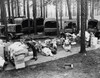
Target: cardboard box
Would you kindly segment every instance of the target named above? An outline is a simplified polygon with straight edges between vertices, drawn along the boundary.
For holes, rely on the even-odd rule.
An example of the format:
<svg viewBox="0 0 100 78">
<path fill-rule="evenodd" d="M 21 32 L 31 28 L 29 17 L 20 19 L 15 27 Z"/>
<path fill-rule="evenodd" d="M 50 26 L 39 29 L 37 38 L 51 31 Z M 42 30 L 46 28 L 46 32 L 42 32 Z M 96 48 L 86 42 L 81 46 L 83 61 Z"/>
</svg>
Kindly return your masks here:
<svg viewBox="0 0 100 78">
<path fill-rule="evenodd" d="M 24 59 L 19 59 L 21 60 L 15 60 L 15 68 L 17 69 L 24 68 L 25 67 L 25 63 Z"/>
<path fill-rule="evenodd" d="M 14 60 L 15 64 L 18 64 L 26 62 L 23 60 L 25 59 L 19 59 L 21 60 Z"/>
<path fill-rule="evenodd" d="M 25 68 L 25 63 L 19 63 L 21 64 L 16 64 L 15 67 L 17 69 Z"/>
<path fill-rule="evenodd" d="M 20 54 L 22 55 L 14 56 L 14 59 L 15 61 L 20 60 L 25 58 L 25 55 L 24 54 Z"/>
</svg>

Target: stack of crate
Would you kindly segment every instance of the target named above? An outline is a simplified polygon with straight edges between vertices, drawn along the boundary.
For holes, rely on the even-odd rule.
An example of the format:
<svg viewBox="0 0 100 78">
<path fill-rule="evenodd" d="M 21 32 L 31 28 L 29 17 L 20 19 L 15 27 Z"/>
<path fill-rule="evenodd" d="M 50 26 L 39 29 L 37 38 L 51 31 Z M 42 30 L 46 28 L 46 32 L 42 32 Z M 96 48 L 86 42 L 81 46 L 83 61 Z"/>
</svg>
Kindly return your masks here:
<svg viewBox="0 0 100 78">
<path fill-rule="evenodd" d="M 28 52 L 28 50 L 24 48 L 25 49 L 19 49 L 19 51 L 14 53 L 14 55 L 13 55 L 15 67 L 16 69 L 25 68 L 25 57 Z"/>
<path fill-rule="evenodd" d="M 21 54 L 19 55 L 15 55 L 14 58 L 15 67 L 16 69 L 25 68 L 25 63 L 24 58 L 25 60 L 25 54 Z"/>
</svg>

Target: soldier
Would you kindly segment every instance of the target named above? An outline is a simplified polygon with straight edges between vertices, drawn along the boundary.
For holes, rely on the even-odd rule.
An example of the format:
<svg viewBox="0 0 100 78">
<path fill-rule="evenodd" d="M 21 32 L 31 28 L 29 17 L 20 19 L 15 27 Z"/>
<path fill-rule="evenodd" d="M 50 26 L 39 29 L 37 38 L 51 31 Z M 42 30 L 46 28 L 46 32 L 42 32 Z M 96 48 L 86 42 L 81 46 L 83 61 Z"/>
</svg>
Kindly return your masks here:
<svg viewBox="0 0 100 78">
<path fill-rule="evenodd" d="M 35 45 L 36 43 L 31 41 L 30 42 L 26 42 L 26 43 L 29 47 L 30 48 L 32 49 L 33 53 L 33 58 L 30 60 L 34 60 L 32 59 L 37 60 L 37 52 L 38 52 L 36 48 L 35 49 Z"/>
</svg>

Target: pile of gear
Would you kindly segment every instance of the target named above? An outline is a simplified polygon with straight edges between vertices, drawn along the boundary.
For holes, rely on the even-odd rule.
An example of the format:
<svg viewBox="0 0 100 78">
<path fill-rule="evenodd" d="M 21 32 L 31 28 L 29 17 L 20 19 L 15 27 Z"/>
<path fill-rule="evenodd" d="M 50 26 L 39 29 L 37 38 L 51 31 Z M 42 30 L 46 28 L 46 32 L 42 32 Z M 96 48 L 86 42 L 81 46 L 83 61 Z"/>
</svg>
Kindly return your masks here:
<svg viewBox="0 0 100 78">
<path fill-rule="evenodd" d="M 27 40 L 21 39 L 18 41 L 3 42 L 3 40 L 1 40 L 2 44 L 2 52 L 4 55 L 4 59 L 2 57 L 1 61 L 3 59 L 3 61 L 2 68 L 6 60 L 6 62 L 8 62 L 12 63 L 15 67 L 17 69 L 26 67 L 25 66 L 25 61 L 26 63 L 25 58 L 28 56 L 32 56 L 31 60 L 32 59 L 34 59 L 36 61 L 38 59 L 37 56 L 38 53 L 42 54 L 44 56 L 55 56 L 53 55 L 57 54 L 57 50 L 58 46 L 62 46 L 66 51 L 71 49 L 71 46 L 68 46 L 67 48 L 67 44 L 70 45 L 70 41 L 69 38 L 72 38 L 70 37 L 67 38 L 68 35 L 69 37 L 69 33 L 67 36 L 66 34 L 66 38 L 62 37 L 58 38 L 48 39 L 41 41 L 43 40 L 39 41 L 41 40 Z"/>
<path fill-rule="evenodd" d="M 34 42 L 30 41 L 32 42 L 26 41 L 28 42 L 15 41 L 17 42 L 9 42 L 9 46 L 7 42 L 7 45 L 5 45 L 4 53 L 5 57 L 5 60 L 12 63 L 15 67 L 17 69 L 26 67 L 25 66 L 25 57 L 26 57 L 31 54 L 31 57 L 33 54 L 33 57 L 36 61 L 37 57 L 36 51 L 35 47 Z"/>
<path fill-rule="evenodd" d="M 85 31 L 85 37 L 86 47 L 91 47 L 95 49 L 100 48 L 100 38 L 96 37 L 95 34 L 96 33 Z M 81 36 L 81 30 L 77 35 L 78 40 L 80 40 Z"/>
<path fill-rule="evenodd" d="M 77 33 L 77 35 L 73 33 L 74 34 L 68 33 L 61 33 L 59 37 L 51 39 L 39 40 L 31 40 L 33 39 L 29 40 L 21 39 L 18 41 L 3 42 L 3 40 L 0 40 L 0 49 L 4 54 L 4 60 L 3 57 L 0 57 L 0 67 L 3 67 L 4 66 L 6 62 L 10 62 L 14 65 L 16 69 L 23 68 L 25 67 L 25 61 L 26 63 L 25 59 L 27 56 L 31 56 L 31 59 L 34 59 L 35 61 L 39 58 L 37 58 L 38 53 L 39 53 L 44 56 L 55 56 L 53 55 L 57 54 L 57 50 L 59 47 L 59 46 L 63 48 L 66 52 L 71 52 L 72 46 L 73 44 L 74 46 L 77 42 L 78 39 L 78 42 L 81 36 L 81 32 L 80 31 L 78 35 Z M 99 39 L 96 37 L 95 37 L 93 33 L 89 33 L 88 31 L 85 32 L 86 46 L 88 42 L 88 45 L 91 47 L 100 48 L 100 39 Z"/>
<path fill-rule="evenodd" d="M 3 44 L 2 49 L 2 53 L 4 53 L 4 59 L 2 57 L 2 59 L 0 57 L 1 61 L 3 59 L 3 61 L 2 68 L 3 66 L 5 61 L 12 63 L 15 67 L 17 69 L 24 68 L 25 66 L 25 61 L 26 63 L 25 58 L 25 57 L 30 56 L 32 56 L 31 60 L 32 59 L 34 59 L 36 62 L 37 58 L 37 53 L 41 53 L 43 55 L 48 56 L 52 56 L 56 54 L 57 52 L 57 47 L 55 39 L 49 40 L 51 39 L 48 39 L 42 42 L 40 41 L 30 40 L 23 40 L 12 42 L 13 41 L 9 42 L 6 43 L 6 41 L 5 44 Z M 4 43 L 3 41 L 2 44 L 3 43 Z"/>
<path fill-rule="evenodd" d="M 60 36 L 60 41 L 63 48 L 66 52 L 70 52 L 69 51 L 71 52 L 71 46 L 75 44 L 76 44 L 76 40 L 77 36 L 73 33 L 74 34 L 68 33 L 61 33 Z"/>
</svg>

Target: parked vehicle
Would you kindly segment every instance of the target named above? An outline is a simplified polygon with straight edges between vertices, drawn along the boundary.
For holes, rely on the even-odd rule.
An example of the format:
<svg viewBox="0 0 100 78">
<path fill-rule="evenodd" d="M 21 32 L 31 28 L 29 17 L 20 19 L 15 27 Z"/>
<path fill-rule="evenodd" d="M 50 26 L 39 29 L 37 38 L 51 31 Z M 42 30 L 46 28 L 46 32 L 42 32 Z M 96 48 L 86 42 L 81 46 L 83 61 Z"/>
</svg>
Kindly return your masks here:
<svg viewBox="0 0 100 78">
<path fill-rule="evenodd" d="M 44 18 L 36 18 L 36 20 L 37 32 L 44 32 Z"/>
<path fill-rule="evenodd" d="M 13 24 L 7 24 L 8 32 L 8 38 L 10 39 L 18 37 L 24 34 L 22 33 L 21 32 L 21 25 Z M 0 29 L 1 33 L 0 31 L 1 36 L 0 37 L 5 37 L 6 33 L 5 32 L 5 27 L 6 26 L 2 25 L 1 24 Z"/>
<path fill-rule="evenodd" d="M 26 19 L 22 21 L 22 30 L 21 30 L 24 34 L 28 34 L 28 33 L 30 29 L 30 33 L 33 33 L 34 32 L 33 25 L 33 19 L 29 19 L 29 23 L 28 24 L 28 19 Z M 30 28 L 29 26 L 30 24 Z"/>
<path fill-rule="evenodd" d="M 97 32 L 98 24 L 98 20 L 94 19 L 89 19 L 88 22 L 88 31 L 91 32 L 95 32 L 93 33 Z"/>
<path fill-rule="evenodd" d="M 26 19 L 22 21 L 22 32 L 26 34 L 27 34 L 30 29 L 30 33 L 34 33 L 34 20 L 32 19 L 29 20 L 30 25 L 29 23 L 30 27 L 28 27 L 28 19 Z M 43 22 L 44 24 L 44 19 L 42 18 L 36 18 L 36 22 L 37 32 L 43 32 L 44 31 L 44 27 Z"/>
<path fill-rule="evenodd" d="M 93 32 L 96 37 L 100 38 L 100 21 L 99 21 L 95 19 L 89 19 L 88 22 L 88 30 L 89 32 Z"/>
<path fill-rule="evenodd" d="M 47 18 L 49 19 L 45 19 L 44 24 L 44 34 L 47 35 L 52 35 L 50 36 L 54 35 L 57 35 L 57 22 L 55 18 Z"/>
<path fill-rule="evenodd" d="M 65 33 L 75 33 L 76 31 L 76 23 L 72 22 L 69 22 L 67 26 L 66 25 L 64 29 Z"/>
<path fill-rule="evenodd" d="M 15 38 L 20 36 L 24 34 L 28 34 L 29 29 L 30 31 L 30 33 L 34 33 L 34 25 L 33 24 L 34 20 L 32 19 L 29 20 L 30 22 L 30 27 L 28 27 L 28 23 L 28 19 L 24 19 L 16 18 L 15 21 L 16 24 L 7 24 L 8 31 L 8 35 L 9 39 Z M 37 24 L 36 22 L 37 28 L 37 32 L 43 32 L 44 31 L 44 27 L 43 22 L 44 24 L 44 19 L 42 18 L 37 18 L 36 20 Z M 5 26 L 3 25 L 0 26 L 0 29 L 1 33 L 0 31 L 1 36 L 0 34 L 1 37 L 5 37 Z"/>
</svg>

